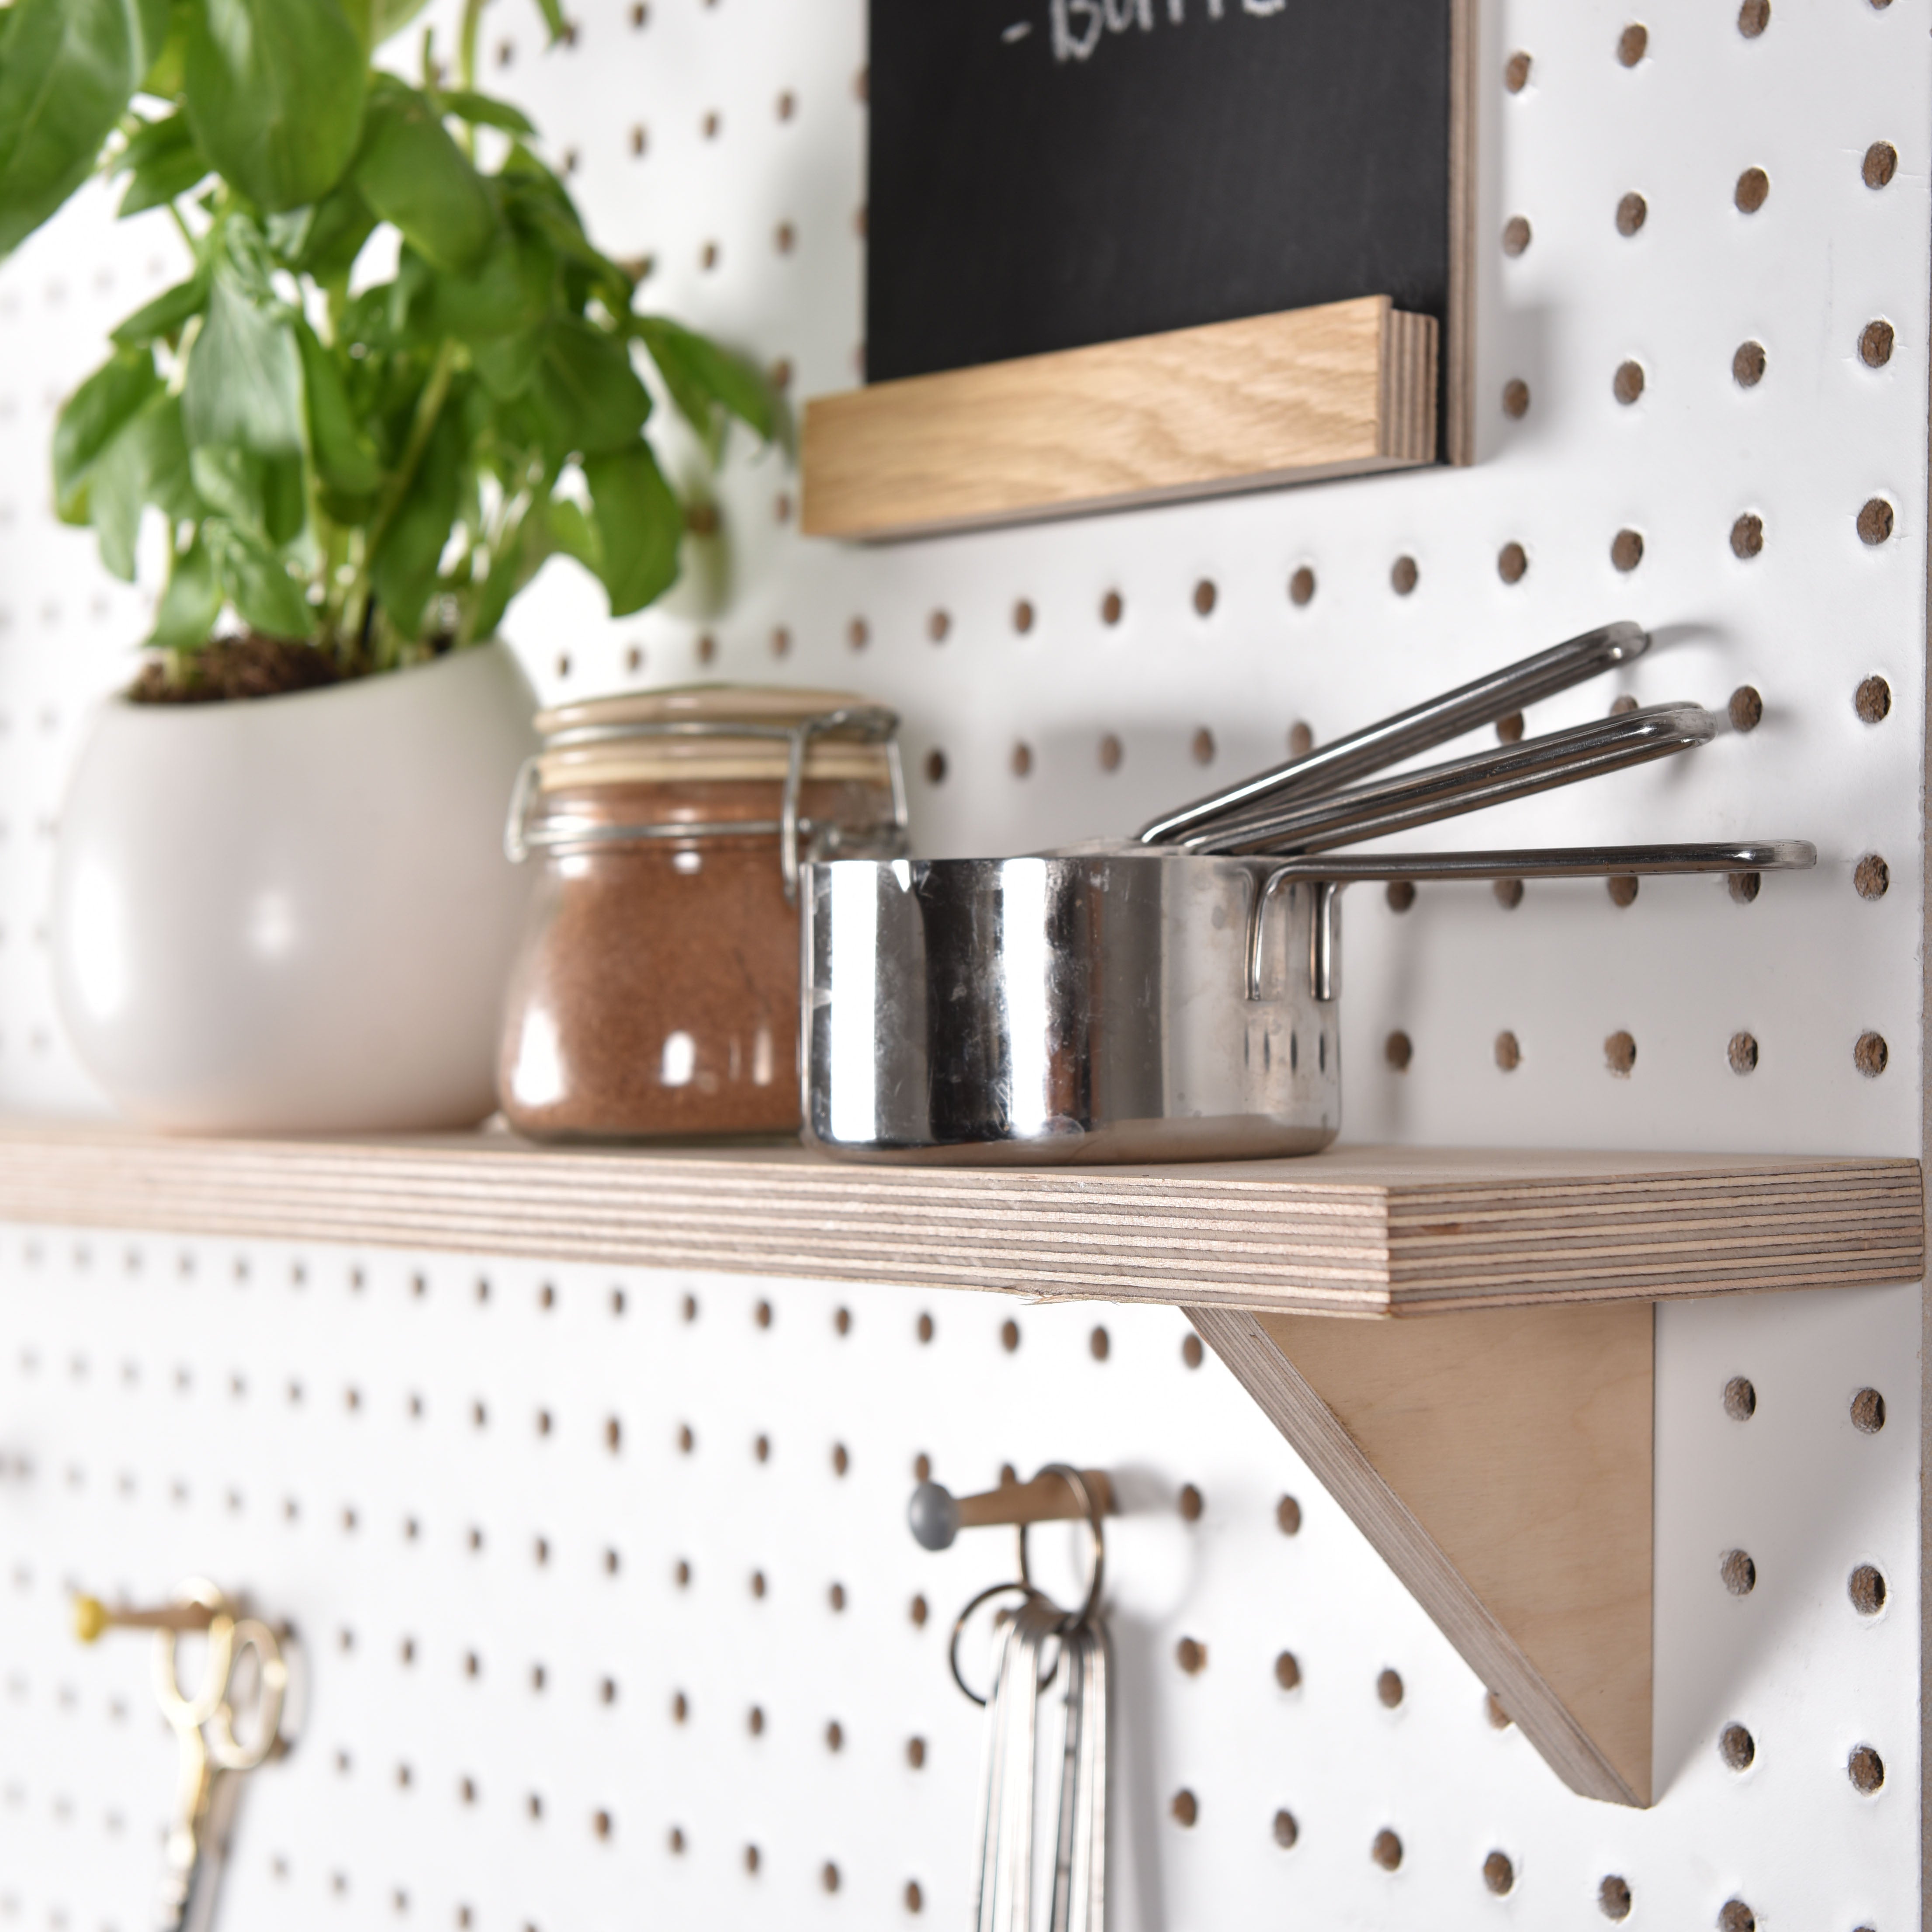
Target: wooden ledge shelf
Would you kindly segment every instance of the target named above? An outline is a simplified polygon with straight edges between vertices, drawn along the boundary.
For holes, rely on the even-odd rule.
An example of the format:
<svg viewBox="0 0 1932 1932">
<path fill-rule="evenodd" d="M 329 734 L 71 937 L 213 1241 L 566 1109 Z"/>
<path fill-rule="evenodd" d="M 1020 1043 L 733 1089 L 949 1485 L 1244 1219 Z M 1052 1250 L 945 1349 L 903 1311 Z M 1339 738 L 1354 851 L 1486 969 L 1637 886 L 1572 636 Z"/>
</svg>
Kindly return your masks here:
<svg viewBox="0 0 1932 1932">
<path fill-rule="evenodd" d="M 1913 1281 L 1923 1272 L 1920 1166 L 1913 1160 L 1344 1148 L 1301 1160 L 1056 1170 L 860 1166 L 829 1162 L 790 1144 L 637 1150 L 535 1148 L 502 1136 L 328 1140 L 173 1139 L 116 1128 L 17 1123 L 0 1127 L 0 1218 L 18 1222 L 852 1280 L 1179 1305 L 1565 1783 L 1587 1796 L 1631 1806 L 1651 1802 L 1654 1303 L 1682 1296 Z M 1445 1311 L 1453 1321 L 1334 1321 Z"/>
<path fill-rule="evenodd" d="M 808 536 L 881 540 L 1424 465 L 1436 458 L 1437 325 L 1432 317 L 1397 310 L 1384 295 L 896 380 L 807 403 L 802 442 L 802 528 Z"/>
<path fill-rule="evenodd" d="M 800 1276 L 1289 1313 L 1378 1316 L 1906 1281 L 1922 1271 L 1923 1222 L 1918 1164 L 1911 1160 L 1342 1148 L 1304 1160 L 1148 1167 L 1034 1169 L 865 1166 L 830 1162 L 790 1144 L 652 1150 L 537 1148 L 497 1134 L 388 1139 L 177 1139 L 107 1126 L 18 1124 L 0 1128 L 0 1218 L 254 1239 L 322 1241 L 778 1276 Z"/>
</svg>

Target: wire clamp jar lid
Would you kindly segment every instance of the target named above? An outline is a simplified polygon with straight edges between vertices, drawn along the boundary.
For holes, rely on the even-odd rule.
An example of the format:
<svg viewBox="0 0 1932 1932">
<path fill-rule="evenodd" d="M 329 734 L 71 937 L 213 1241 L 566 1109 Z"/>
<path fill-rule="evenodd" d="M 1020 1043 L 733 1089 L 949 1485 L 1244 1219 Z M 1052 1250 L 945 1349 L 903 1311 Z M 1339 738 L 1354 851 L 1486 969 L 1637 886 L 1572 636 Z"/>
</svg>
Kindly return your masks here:
<svg viewBox="0 0 1932 1932">
<path fill-rule="evenodd" d="M 830 856 L 853 842 L 903 850 L 909 817 L 895 711 L 863 702 L 842 703 L 779 723 L 748 717 L 646 716 L 599 719 L 595 713 L 652 702 L 646 699 L 574 706 L 538 717 L 545 749 L 524 762 L 513 788 L 504 835 L 505 855 L 512 863 L 522 864 L 533 850 L 647 840 L 777 835 L 785 898 L 795 904 L 802 839 L 823 843 Z M 785 745 L 786 749 L 779 814 L 774 820 L 647 820 L 614 824 L 566 814 L 538 821 L 538 806 L 554 760 L 608 747 L 648 742 L 692 747 L 704 740 Z M 862 826 L 814 821 L 801 810 L 808 758 L 815 743 L 829 740 L 882 748 L 890 790 L 890 820 Z M 668 694 L 670 702 L 687 696 L 729 703 L 728 687 L 699 693 Z M 747 692 L 747 698 L 783 702 L 799 694 Z"/>
</svg>

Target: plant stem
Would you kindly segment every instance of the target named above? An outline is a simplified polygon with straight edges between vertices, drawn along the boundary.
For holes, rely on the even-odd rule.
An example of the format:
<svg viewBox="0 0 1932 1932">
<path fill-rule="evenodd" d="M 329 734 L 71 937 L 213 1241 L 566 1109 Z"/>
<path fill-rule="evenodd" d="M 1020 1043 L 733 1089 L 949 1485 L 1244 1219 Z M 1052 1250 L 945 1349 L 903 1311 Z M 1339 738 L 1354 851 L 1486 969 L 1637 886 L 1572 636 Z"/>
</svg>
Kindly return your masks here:
<svg viewBox="0 0 1932 1932">
<path fill-rule="evenodd" d="M 476 57 L 482 11 L 488 0 L 465 0 L 458 43 L 458 68 L 460 87 L 466 91 L 473 91 L 476 86 Z"/>
<path fill-rule="evenodd" d="M 386 484 L 376 513 L 368 526 L 357 593 L 362 605 L 356 613 L 358 625 L 365 627 L 370 596 L 369 578 L 388 529 L 412 484 L 447 397 L 460 352 L 454 338 L 446 338 L 441 344 L 428 379 L 419 397 L 409 436 L 400 463 Z"/>
</svg>

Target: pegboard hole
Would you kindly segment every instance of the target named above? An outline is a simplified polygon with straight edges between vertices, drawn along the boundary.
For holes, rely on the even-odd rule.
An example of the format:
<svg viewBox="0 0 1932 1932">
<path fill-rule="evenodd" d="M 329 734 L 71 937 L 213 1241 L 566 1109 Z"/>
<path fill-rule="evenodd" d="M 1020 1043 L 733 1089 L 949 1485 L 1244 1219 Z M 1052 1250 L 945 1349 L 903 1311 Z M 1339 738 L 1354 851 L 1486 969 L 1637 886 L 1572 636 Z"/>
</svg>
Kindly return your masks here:
<svg viewBox="0 0 1932 1932">
<path fill-rule="evenodd" d="M 688 1720 L 690 1706 L 686 1694 L 680 1690 L 674 1694 L 670 1705 L 670 1714 L 673 1723 L 682 1725 Z"/>
<path fill-rule="evenodd" d="M 756 1876 L 760 1868 L 760 1849 L 754 1844 L 746 1844 L 743 1855 L 745 1868 L 748 1875 Z"/>
<path fill-rule="evenodd" d="M 922 1768 L 926 1763 L 927 1748 L 925 1739 L 914 1736 L 908 1740 L 905 1749 L 907 1762 L 910 1768 L 916 1771 Z"/>
<path fill-rule="evenodd" d="M 1644 541 L 1641 534 L 1634 530 L 1625 528 L 1617 532 L 1610 547 L 1610 555 L 1614 567 L 1621 572 L 1627 574 L 1635 570 L 1641 562 L 1644 554 Z"/>
<path fill-rule="evenodd" d="M 1895 514 L 1893 506 L 1887 500 L 1876 496 L 1868 500 L 1861 508 L 1856 524 L 1861 540 L 1868 546 L 1875 546 L 1890 538 L 1895 526 Z"/>
<path fill-rule="evenodd" d="M 1870 902 L 1884 897 L 1889 886 L 1889 868 L 1884 858 L 1875 854 L 1862 856 L 1853 872 L 1854 888 L 1860 897 Z"/>
<path fill-rule="evenodd" d="M 1405 1695 L 1405 1687 L 1400 1673 L 1390 1668 L 1385 1668 L 1379 1673 L 1376 1682 L 1376 1692 L 1378 1700 L 1385 1708 L 1393 1709 L 1401 1706 Z"/>
<path fill-rule="evenodd" d="M 1096 1362 L 1104 1362 L 1108 1360 L 1110 1352 L 1110 1341 L 1108 1332 L 1105 1326 L 1096 1326 L 1091 1330 L 1089 1338 L 1089 1352 Z"/>
<path fill-rule="evenodd" d="M 1754 39 L 1762 34 L 1768 23 L 1771 11 L 1770 0 L 1742 0 L 1738 16 L 1738 29 L 1745 38 Z"/>
<path fill-rule="evenodd" d="M 1010 1354 L 1016 1352 L 1020 1345 L 1021 1332 L 1016 1322 L 1010 1318 L 1003 1322 L 999 1332 L 1001 1345 L 1004 1351 Z"/>
<path fill-rule="evenodd" d="M 1208 1660 L 1207 1646 L 1199 1640 L 1184 1636 L 1178 1642 L 1175 1652 L 1177 1664 L 1184 1673 L 1191 1676 L 1198 1675 L 1206 1668 Z"/>
<path fill-rule="evenodd" d="M 1761 167 L 1754 166 L 1748 168 L 1738 176 L 1734 190 L 1734 203 L 1739 212 L 1748 214 L 1759 212 L 1768 199 L 1771 185 L 1767 172 Z"/>
<path fill-rule="evenodd" d="M 1870 725 L 1882 722 L 1888 716 L 1892 704 L 1892 694 L 1887 680 L 1875 674 L 1862 680 L 1855 693 L 1855 710 L 1862 722 Z"/>
<path fill-rule="evenodd" d="M 1635 236 L 1643 226 L 1647 218 L 1648 209 L 1646 199 L 1640 193 L 1630 190 L 1620 197 L 1616 212 L 1616 226 L 1618 233 L 1627 238 Z"/>
<path fill-rule="evenodd" d="M 1124 603 L 1121 595 L 1116 590 L 1110 590 L 1104 596 L 1101 606 L 1101 615 L 1103 622 L 1109 626 L 1118 626 L 1124 614 Z"/>
<path fill-rule="evenodd" d="M 1498 554 L 1497 566 L 1498 575 L 1505 584 L 1514 585 L 1521 581 L 1528 572 L 1528 562 L 1526 552 L 1522 543 L 1513 540 L 1503 545 Z"/>
<path fill-rule="evenodd" d="M 1618 1030 L 1606 1037 L 1604 1044 L 1606 1067 L 1615 1077 L 1628 1078 L 1631 1074 L 1636 1059 L 1636 1045 L 1632 1035 L 1626 1030 Z"/>
<path fill-rule="evenodd" d="M 1756 1932 L 1756 1920 L 1752 1910 L 1741 1900 L 1733 1898 L 1726 1903 L 1720 1910 L 1717 1922 L 1720 1932 Z"/>
<path fill-rule="evenodd" d="M 1191 1370 L 1198 1369 L 1204 1359 L 1204 1346 L 1198 1335 L 1189 1334 L 1183 1339 L 1180 1352 L 1184 1366 Z"/>
<path fill-rule="evenodd" d="M 1294 1690 L 1301 1683 L 1302 1674 L 1298 1660 L 1292 1652 L 1284 1651 L 1278 1654 L 1274 1663 L 1274 1676 L 1280 1688 L 1284 1690 Z"/>
<path fill-rule="evenodd" d="M 1727 1046 L 1727 1060 L 1732 1072 L 1739 1076 L 1748 1075 L 1755 1070 L 1758 1064 L 1760 1052 L 1758 1042 L 1750 1033 L 1740 1030 L 1732 1035 Z"/>
<path fill-rule="evenodd" d="M 1514 1721 L 1495 1693 L 1486 1693 L 1484 1708 L 1486 1717 L 1492 1728 L 1500 1731 L 1510 1728 Z"/>
<path fill-rule="evenodd" d="M 1015 602 L 1012 614 L 1012 626 L 1016 633 L 1024 634 L 1029 633 L 1034 627 L 1036 615 L 1034 607 L 1030 601 L 1022 598 Z"/>
<path fill-rule="evenodd" d="M 1016 742 L 1010 756 L 1010 767 L 1015 777 L 1023 778 L 1029 776 L 1033 768 L 1034 758 L 1031 748 L 1023 741 Z"/>
<path fill-rule="evenodd" d="M 1371 1844 L 1370 1855 L 1374 1862 L 1384 1870 L 1392 1872 L 1400 1868 L 1403 1854 L 1402 1842 L 1394 1831 L 1384 1828 L 1376 1834 Z"/>
<path fill-rule="evenodd" d="M 1880 1789 L 1885 1780 L 1885 1768 L 1880 1755 L 1869 1745 L 1862 1744 L 1852 1750 L 1847 1761 L 1847 1774 L 1855 1789 L 1862 1795 L 1870 1795 Z"/>
<path fill-rule="evenodd" d="M 761 1433 L 754 1438 L 753 1447 L 754 1458 L 760 1464 L 768 1462 L 771 1451 L 771 1444 L 768 1436 Z"/>
<path fill-rule="evenodd" d="M 922 1594 L 916 1594 L 910 1600 L 909 1612 L 910 1621 L 916 1628 L 924 1628 L 929 1615 L 929 1607 Z"/>
<path fill-rule="evenodd" d="M 1756 1566 L 1748 1553 L 1740 1549 L 1732 1549 L 1721 1558 L 1719 1576 L 1727 1592 L 1739 1598 L 1748 1594 L 1754 1589 L 1757 1579 Z"/>
<path fill-rule="evenodd" d="M 1612 391 L 1615 398 L 1619 404 L 1627 406 L 1634 404 L 1642 395 L 1646 385 L 1646 374 L 1642 365 L 1634 360 L 1627 360 L 1619 365 L 1613 376 Z"/>
<path fill-rule="evenodd" d="M 1414 903 L 1417 889 L 1412 881 L 1398 880 L 1390 881 L 1385 888 L 1384 899 L 1392 912 L 1400 915 L 1409 910 Z"/>
<path fill-rule="evenodd" d="M 1718 1748 L 1721 1760 L 1735 1773 L 1748 1769 L 1755 1760 L 1756 1743 L 1750 1731 L 1742 1725 L 1733 1723 L 1726 1726 L 1719 1737 Z"/>
<path fill-rule="evenodd" d="M 914 1456 L 912 1466 L 916 1481 L 921 1483 L 928 1480 L 932 1476 L 933 1466 L 931 1456 L 922 1452 Z"/>
<path fill-rule="evenodd" d="M 1888 1047 L 1884 1038 L 1875 1031 L 1862 1032 L 1855 1046 L 1853 1058 L 1856 1070 L 1867 1078 L 1876 1078 L 1883 1073 L 1888 1064 Z"/>
<path fill-rule="evenodd" d="M 1304 566 L 1298 568 L 1292 574 L 1288 582 L 1288 593 L 1292 601 L 1297 607 L 1305 607 L 1312 601 L 1317 587 L 1316 575 L 1311 568 Z"/>
<path fill-rule="evenodd" d="M 1613 1875 L 1604 1877 L 1598 1888 L 1598 1901 L 1599 1910 L 1606 1918 L 1618 1922 L 1629 1917 L 1632 1904 L 1631 1888 L 1622 1877 Z"/>
<path fill-rule="evenodd" d="M 1733 901 L 1740 904 L 1751 904 L 1759 897 L 1762 886 L 1762 875 L 1754 872 L 1727 874 L 1727 890 Z"/>
<path fill-rule="evenodd" d="M 1212 732 L 1206 727 L 1197 728 L 1192 739 L 1190 748 L 1192 758 L 1196 763 L 1204 766 L 1212 764 L 1216 754 L 1216 744 Z"/>
<path fill-rule="evenodd" d="M 1294 1496 L 1284 1494 L 1279 1500 L 1275 1511 L 1276 1526 L 1281 1534 L 1292 1537 L 1299 1533 L 1303 1524 L 1303 1511 L 1298 1500 Z"/>
<path fill-rule="evenodd" d="M 1886 1405 L 1882 1394 L 1874 1388 L 1868 1387 L 1859 1390 L 1852 1400 L 1850 1408 L 1850 1419 L 1855 1428 L 1862 1433 L 1870 1435 L 1881 1432 L 1886 1420 Z"/>
<path fill-rule="evenodd" d="M 1278 1809 L 1274 1817 L 1272 1828 L 1274 1841 L 1280 1849 L 1292 1849 L 1300 1835 L 1298 1825 L 1293 1814 L 1286 1808 Z"/>
<path fill-rule="evenodd" d="M 1633 22 L 1624 28 L 1619 37 L 1617 50 L 1617 58 L 1625 68 L 1633 68 L 1643 58 L 1647 50 L 1648 30 L 1642 23 Z"/>
<path fill-rule="evenodd" d="M 1762 518 L 1754 512 L 1742 514 L 1735 520 L 1729 539 L 1733 554 L 1741 560 L 1754 559 L 1762 553 L 1764 546 L 1765 528 Z"/>
<path fill-rule="evenodd" d="M 916 1881 L 908 1881 L 905 1886 L 903 1896 L 904 1907 L 908 1914 L 916 1916 L 922 1911 L 923 1898 L 922 1889 Z"/>
<path fill-rule="evenodd" d="M 1120 738 L 1112 733 L 1103 735 L 1100 741 L 1097 752 L 1098 760 L 1102 770 L 1111 773 L 1118 770 L 1124 759 L 1124 748 Z"/>
<path fill-rule="evenodd" d="M 1892 325 L 1882 319 L 1869 322 L 1860 334 L 1858 347 L 1861 360 L 1868 367 L 1874 368 L 1883 367 L 1889 362 L 1895 342 L 1895 334 Z"/>
<path fill-rule="evenodd" d="M 830 1608 L 835 1613 L 842 1612 L 846 1606 L 847 1598 L 844 1586 L 841 1583 L 835 1582 L 828 1587 L 827 1598 Z"/>
<path fill-rule="evenodd" d="M 762 1600 L 766 1594 L 767 1585 L 766 1579 L 763 1571 L 754 1570 L 748 1580 L 750 1592 L 754 1599 Z"/>
<path fill-rule="evenodd" d="M 1170 1804 L 1170 1812 L 1175 1822 L 1184 1828 L 1192 1828 L 1198 1821 L 1199 1813 L 1198 1801 L 1190 1790 L 1184 1789 L 1175 1793 Z"/>
<path fill-rule="evenodd" d="M 831 1461 L 835 1475 L 842 1478 L 848 1473 L 850 1466 L 850 1457 L 845 1446 L 842 1444 L 835 1444 L 831 1452 Z"/>
<path fill-rule="evenodd" d="M 1414 592 L 1419 580 L 1419 569 L 1414 557 L 1405 554 L 1396 558 L 1391 568 L 1390 579 L 1392 586 L 1398 596 L 1406 596 Z"/>
<path fill-rule="evenodd" d="M 833 1324 L 836 1333 L 842 1337 L 850 1334 L 853 1325 L 853 1318 L 850 1309 L 842 1305 L 834 1312 Z"/>
<path fill-rule="evenodd" d="M 1754 340 L 1746 340 L 1734 352 L 1731 369 L 1734 380 L 1741 388 L 1753 388 L 1763 379 L 1767 364 L 1766 352 L 1763 345 Z"/>
<path fill-rule="evenodd" d="M 1764 707 L 1761 694 L 1754 687 L 1744 684 L 1733 692 L 1728 702 L 1727 715 L 1732 729 L 1740 733 L 1748 733 L 1755 729 L 1762 720 Z"/>
<path fill-rule="evenodd" d="M 1486 1857 L 1482 1870 L 1484 1882 L 1488 1890 L 1494 1894 L 1504 1895 L 1512 1891 L 1515 1881 L 1515 1874 L 1513 1862 L 1504 1853 L 1499 1850 L 1491 1852 Z"/>
<path fill-rule="evenodd" d="M 1516 214 L 1507 219 L 1502 232 L 1502 247 L 1505 255 L 1511 258 L 1519 257 L 1526 251 L 1532 238 L 1532 226 L 1527 218 Z"/>
<path fill-rule="evenodd" d="M 1494 1044 L 1494 1059 L 1498 1069 L 1506 1072 L 1514 1071 L 1522 1064 L 1522 1051 L 1517 1037 L 1512 1031 L 1504 1030 L 1497 1034 Z"/>
<path fill-rule="evenodd" d="M 1875 1616 L 1883 1609 L 1888 1597 L 1888 1586 L 1882 1574 L 1874 1565 L 1862 1564 L 1854 1569 L 1848 1581 L 1848 1594 L 1856 1611 L 1862 1616 Z"/>
<path fill-rule="evenodd" d="M 1722 1395 L 1725 1412 L 1732 1420 L 1741 1422 L 1750 1420 L 1755 1414 L 1757 1398 L 1754 1385 L 1747 1377 L 1736 1376 L 1728 1380 Z"/>
<path fill-rule="evenodd" d="M 1178 1499 L 1178 1512 L 1183 1520 L 1190 1522 L 1198 1521 L 1204 1513 L 1204 1504 L 1202 1492 L 1192 1484 L 1182 1486 Z"/>
<path fill-rule="evenodd" d="M 945 752 L 939 748 L 934 748 L 929 751 L 924 762 L 924 774 L 928 783 L 936 786 L 944 782 L 947 773 L 948 763 Z"/>
<path fill-rule="evenodd" d="M 1519 51 L 1510 56 L 1504 70 L 1504 81 L 1507 90 L 1512 94 L 1520 94 L 1528 82 L 1532 70 L 1532 57 L 1527 52 Z"/>
<path fill-rule="evenodd" d="M 1895 147 L 1888 141 L 1881 140 L 1873 142 L 1866 151 L 1862 165 L 1862 178 L 1868 189 L 1882 189 L 1891 182 L 1898 169 L 1898 157 Z"/>
<path fill-rule="evenodd" d="M 764 1714 L 760 1707 L 754 1706 L 748 1711 L 747 1718 L 747 1727 L 750 1735 L 755 1737 L 763 1735 L 765 1723 Z"/>
<path fill-rule="evenodd" d="M 1520 878 L 1505 878 L 1493 881 L 1492 889 L 1493 896 L 1499 905 L 1506 910 L 1514 910 L 1520 905 L 1525 896 L 1526 882 Z"/>
<path fill-rule="evenodd" d="M 1531 391 L 1526 382 L 1520 379 L 1511 379 L 1505 383 L 1502 392 L 1501 404 L 1504 416 L 1512 420 L 1520 420 L 1526 416 L 1531 404 Z"/>
<path fill-rule="evenodd" d="M 1192 595 L 1193 607 L 1198 614 L 1204 617 L 1210 615 L 1216 607 L 1217 598 L 1217 586 L 1210 579 L 1202 579 L 1196 584 Z"/>
<path fill-rule="evenodd" d="M 944 643 L 950 634 L 952 626 L 952 620 L 950 613 L 943 608 L 936 608 L 929 614 L 927 622 L 927 630 L 929 638 L 934 644 Z"/>
<path fill-rule="evenodd" d="M 933 1318 L 929 1313 L 922 1312 L 917 1318 L 915 1328 L 917 1340 L 922 1344 L 928 1344 L 933 1340 L 935 1332 L 935 1328 Z"/>
<path fill-rule="evenodd" d="M 1388 1064 L 1396 1072 L 1405 1072 L 1412 1063 L 1414 1054 L 1412 1042 L 1406 1032 L 1398 1029 L 1390 1033 L 1384 1041 L 1384 1057 Z"/>
<path fill-rule="evenodd" d="M 1298 721 L 1292 724 L 1288 730 L 1287 741 L 1292 758 L 1299 759 L 1306 758 L 1314 748 L 1315 736 L 1311 726 L 1304 722 Z"/>
</svg>

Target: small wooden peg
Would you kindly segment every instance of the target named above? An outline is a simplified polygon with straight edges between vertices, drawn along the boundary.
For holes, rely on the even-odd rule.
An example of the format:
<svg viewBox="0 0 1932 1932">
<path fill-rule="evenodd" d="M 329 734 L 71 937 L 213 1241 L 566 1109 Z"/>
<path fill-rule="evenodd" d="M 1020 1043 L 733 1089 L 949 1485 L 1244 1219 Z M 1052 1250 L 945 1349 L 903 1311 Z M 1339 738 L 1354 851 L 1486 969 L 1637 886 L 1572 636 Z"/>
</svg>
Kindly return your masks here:
<svg viewBox="0 0 1932 1932">
<path fill-rule="evenodd" d="M 91 1645 L 110 1629 L 160 1630 L 181 1633 L 206 1632 L 218 1618 L 232 1615 L 228 1609 L 194 1602 L 181 1602 L 152 1609 L 111 1608 L 92 1595 L 81 1594 L 74 1598 L 74 1630 L 78 1640 Z"/>
<path fill-rule="evenodd" d="M 1071 1484 L 1063 1476 L 1048 1469 L 1026 1483 L 1004 1482 L 992 1491 L 956 1498 L 941 1485 L 928 1480 L 914 1492 L 908 1518 L 916 1541 L 934 1551 L 950 1547 L 961 1528 L 1024 1525 L 1049 1520 L 1085 1520 L 1088 1510 Z M 1116 1513 L 1110 1480 L 1104 1472 L 1088 1469 L 1081 1474 L 1094 1505 L 1102 1516 Z"/>
</svg>

